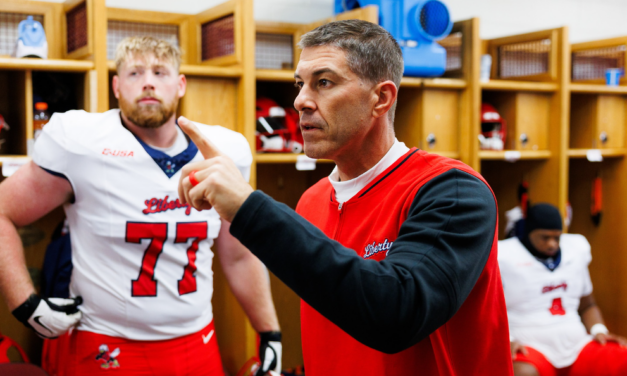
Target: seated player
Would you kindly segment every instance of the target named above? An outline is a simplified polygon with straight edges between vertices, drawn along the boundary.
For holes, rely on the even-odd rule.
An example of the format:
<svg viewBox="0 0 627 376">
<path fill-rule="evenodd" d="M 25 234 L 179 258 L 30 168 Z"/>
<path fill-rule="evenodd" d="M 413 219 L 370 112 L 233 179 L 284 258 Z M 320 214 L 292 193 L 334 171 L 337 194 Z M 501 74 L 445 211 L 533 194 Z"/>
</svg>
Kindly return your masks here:
<svg viewBox="0 0 627 376">
<path fill-rule="evenodd" d="M 280 372 L 280 332 L 269 289 L 268 276 L 263 264 L 228 233 L 230 225 L 214 211 L 198 211 L 178 201 L 177 189 L 181 168 L 188 162 L 203 159 L 194 143 L 185 136 L 175 122 L 177 106 L 186 89 L 186 76 L 179 74 L 180 56 L 178 49 L 167 42 L 148 37 L 124 39 L 118 46 L 116 56 L 117 74 L 113 79 L 113 91 L 121 107 L 101 114 L 73 111 L 54 115 L 36 141 L 33 160 L 0 184 L 0 289 L 15 317 L 45 338 L 55 338 L 77 325 L 69 337 L 69 349 L 58 353 L 66 355 L 60 375 L 156 375 L 171 376 L 224 375 L 214 329 L 211 299 L 213 290 L 213 243 L 231 289 L 261 337 L 260 356 L 264 361 L 260 374 L 271 369 Z M 32 222 L 63 204 L 69 223 L 72 247 L 71 299 L 42 299 L 36 295 L 25 265 L 22 246 L 16 228 Z M 242 135 L 219 126 L 198 125 L 236 165 L 239 172 L 248 179 L 252 158 L 248 143 Z"/>
<path fill-rule="evenodd" d="M 510 328 L 512 358 L 516 376 L 610 376 L 627 375 L 627 339 L 611 334 L 603 323 L 601 312 L 594 300 L 588 266 L 591 260 L 590 245 L 582 235 L 562 234 L 562 218 L 557 208 L 548 204 L 537 204 L 529 209 L 525 224 L 525 230 L 521 237 L 515 237 L 499 242 L 499 261 L 504 289 Z"/>
</svg>

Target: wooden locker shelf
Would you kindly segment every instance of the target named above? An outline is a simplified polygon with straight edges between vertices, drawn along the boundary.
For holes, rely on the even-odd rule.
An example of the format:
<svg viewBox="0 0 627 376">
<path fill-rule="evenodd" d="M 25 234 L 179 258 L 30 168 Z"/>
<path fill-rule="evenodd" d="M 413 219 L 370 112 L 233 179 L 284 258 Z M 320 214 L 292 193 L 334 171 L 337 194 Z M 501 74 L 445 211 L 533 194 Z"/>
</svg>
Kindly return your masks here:
<svg viewBox="0 0 627 376">
<path fill-rule="evenodd" d="M 284 153 L 257 153 L 255 158 L 257 163 L 267 164 L 278 163 L 296 163 L 299 156 L 303 156 L 306 154 Z M 330 160 L 320 159 L 315 161 L 317 163 L 334 163 Z"/>
<path fill-rule="evenodd" d="M 559 86 L 557 83 L 549 82 L 531 82 L 521 81 L 499 80 L 489 80 L 491 81 L 481 83 L 481 88 L 484 90 L 509 91 L 555 92 L 558 90 Z"/>
<path fill-rule="evenodd" d="M 90 61 L 56 59 L 23 58 L 0 57 L 0 69 L 17 70 L 32 70 L 55 71 L 78 72 L 85 72 L 94 69 L 94 63 Z"/>
<path fill-rule="evenodd" d="M 238 67 L 227 67 L 209 66 L 205 65 L 201 66 L 183 64 L 180 68 L 180 73 L 189 76 L 206 76 L 217 77 L 234 78 L 241 77 L 243 73 L 242 68 Z"/>
<path fill-rule="evenodd" d="M 1 159 L 4 158 L 26 158 L 30 159 L 30 157 L 26 155 L 0 155 L 0 166 L 2 166 L 2 162 L 3 163 Z"/>
<path fill-rule="evenodd" d="M 431 78 L 429 79 L 423 79 L 423 86 L 429 88 L 440 88 L 447 89 L 445 88 L 456 89 L 463 89 L 467 87 L 467 83 L 464 79 L 444 78 Z M 401 84 L 402 87 L 402 81 Z"/>
<path fill-rule="evenodd" d="M 295 70 L 282 70 L 260 69 L 256 69 L 256 79 L 260 81 L 265 81 L 288 82 L 294 82 L 294 78 Z"/>
<path fill-rule="evenodd" d="M 479 151 L 479 156 L 481 160 L 506 160 L 506 153 L 513 152 L 520 153 L 520 157 L 519 160 L 534 160 L 549 159 L 552 155 L 551 151 L 547 150 L 539 150 L 535 151 L 531 150 L 523 150 L 519 151 L 509 150 L 500 151 L 484 150 Z"/>
<path fill-rule="evenodd" d="M 439 88 L 462 89 L 467 88 L 467 83 L 464 79 L 446 78 L 427 78 L 407 77 L 403 77 L 401 81 L 401 87 L 418 87 Z"/>
<path fill-rule="evenodd" d="M 203 65 L 199 65 L 181 64 L 179 71 L 179 73 L 189 76 L 201 76 L 233 78 L 241 77 L 243 73 L 242 68 L 237 66 L 227 66 L 227 67 Z M 115 61 L 107 61 L 107 67 L 110 72 L 116 72 Z"/>
<path fill-rule="evenodd" d="M 621 157 L 625 156 L 627 153 L 627 149 L 623 148 L 617 148 L 613 149 L 598 149 L 604 158 Z M 569 149 L 567 152 L 569 158 L 586 158 L 587 154 L 590 149 Z"/>
<path fill-rule="evenodd" d="M 604 94 L 627 94 L 627 86 L 609 86 L 605 85 L 583 84 L 570 84 L 569 87 L 571 92 L 576 93 Z"/>
</svg>

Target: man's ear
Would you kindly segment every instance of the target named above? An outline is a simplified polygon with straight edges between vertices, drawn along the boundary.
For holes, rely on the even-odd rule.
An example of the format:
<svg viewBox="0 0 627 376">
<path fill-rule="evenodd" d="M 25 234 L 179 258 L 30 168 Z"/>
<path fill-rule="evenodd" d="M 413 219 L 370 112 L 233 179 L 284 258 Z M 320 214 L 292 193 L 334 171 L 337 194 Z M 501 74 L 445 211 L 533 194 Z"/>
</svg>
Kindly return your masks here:
<svg viewBox="0 0 627 376">
<path fill-rule="evenodd" d="M 119 79 L 117 75 L 114 75 L 112 81 L 112 88 L 115 98 L 119 99 L 120 98 L 119 93 Z"/>
<path fill-rule="evenodd" d="M 385 116 L 394 104 L 397 98 L 398 93 L 398 89 L 393 82 L 388 80 L 377 84 L 374 89 L 374 93 L 376 97 L 376 101 L 374 105 L 372 115 L 376 118 L 380 117 Z"/>
<path fill-rule="evenodd" d="M 179 76 L 178 95 L 179 99 L 183 97 L 186 92 L 186 84 L 187 84 L 185 75 L 181 74 Z"/>
</svg>

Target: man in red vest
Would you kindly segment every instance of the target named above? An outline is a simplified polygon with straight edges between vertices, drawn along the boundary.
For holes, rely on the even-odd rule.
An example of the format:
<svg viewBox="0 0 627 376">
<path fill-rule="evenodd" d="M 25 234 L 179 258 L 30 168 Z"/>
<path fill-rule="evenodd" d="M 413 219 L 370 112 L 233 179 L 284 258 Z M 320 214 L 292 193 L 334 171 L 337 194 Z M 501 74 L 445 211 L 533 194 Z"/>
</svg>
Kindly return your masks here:
<svg viewBox="0 0 627 376">
<path fill-rule="evenodd" d="M 308 157 L 332 159 L 337 165 L 333 172 L 308 190 L 300 200 L 296 212 L 253 189 L 239 175 L 234 165 L 203 137 L 186 118 L 178 122 L 198 146 L 207 160 L 184 167 L 179 188 L 181 199 L 199 209 L 215 208 L 231 225 L 230 231 L 302 298 L 301 321 L 305 367 L 308 375 L 448 375 L 512 375 L 506 308 L 497 260 L 497 207 L 493 193 L 481 176 L 463 163 L 406 146 L 394 137 L 394 112 L 403 69 L 402 52 L 393 37 L 379 25 L 357 20 L 328 23 L 304 35 L 300 43 L 302 54 L 294 76 L 300 93 L 295 101 Z"/>
</svg>

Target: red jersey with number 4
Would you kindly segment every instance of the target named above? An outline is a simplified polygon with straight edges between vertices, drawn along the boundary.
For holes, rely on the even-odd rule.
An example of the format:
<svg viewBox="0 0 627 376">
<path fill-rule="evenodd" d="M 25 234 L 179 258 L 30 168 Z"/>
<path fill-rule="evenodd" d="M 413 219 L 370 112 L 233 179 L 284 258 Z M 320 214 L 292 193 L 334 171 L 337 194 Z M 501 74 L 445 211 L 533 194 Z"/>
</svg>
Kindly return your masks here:
<svg viewBox="0 0 627 376">
<path fill-rule="evenodd" d="M 78 329 L 111 336 L 137 340 L 165 340 L 197 332 L 212 321 L 212 253 L 210 248 L 219 233 L 221 221 L 215 210 L 200 212 L 180 203 L 177 192 L 181 166 L 190 161 L 199 161 L 203 159 L 193 143 L 177 156 L 171 157 L 144 144 L 121 124 L 119 109 L 100 114 L 75 111 L 54 115 L 35 143 L 34 162 L 51 173 L 66 178 L 72 186 L 76 201 L 64 206 L 70 227 L 73 269 L 70 290 L 72 296 L 82 295 L 83 304 L 79 307 L 84 314 Z M 234 161 L 244 176 L 248 178 L 252 156 L 247 142 L 242 135 L 222 127 L 199 124 L 200 130 Z"/>
<path fill-rule="evenodd" d="M 491 250 L 484 268 L 470 294 L 453 317 L 423 340 L 403 351 L 393 354 L 380 352 L 360 343 L 304 302 L 301 303 L 301 322 L 304 360 L 308 375 L 375 375 L 396 376 L 419 375 L 433 376 L 512 375 L 507 318 L 497 258 L 497 230 L 485 235 L 493 237 Z M 403 156 L 360 192 L 344 204 L 344 210 L 338 210 L 338 204 L 335 200 L 332 186 L 325 178 L 307 191 L 299 203 L 298 212 L 330 237 L 356 252 L 360 257 L 380 261 L 384 260 L 396 239 L 420 188 L 436 177 L 452 169 L 457 169 L 472 175 L 483 181 L 479 174 L 460 162 L 419 151 L 410 157 Z M 371 239 L 378 239 L 378 243 L 372 243 Z"/>
</svg>

